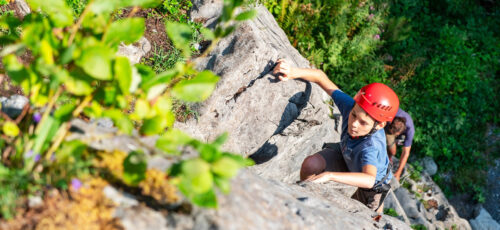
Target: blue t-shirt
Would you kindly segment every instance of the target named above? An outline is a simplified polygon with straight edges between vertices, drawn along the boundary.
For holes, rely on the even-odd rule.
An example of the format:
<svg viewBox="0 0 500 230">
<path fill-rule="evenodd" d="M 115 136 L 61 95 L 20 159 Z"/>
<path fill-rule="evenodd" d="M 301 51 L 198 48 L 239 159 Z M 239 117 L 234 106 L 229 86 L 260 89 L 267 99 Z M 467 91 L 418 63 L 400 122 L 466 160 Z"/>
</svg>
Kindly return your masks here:
<svg viewBox="0 0 500 230">
<path fill-rule="evenodd" d="M 381 129 L 371 135 L 358 138 L 351 138 L 347 131 L 348 127 L 348 117 L 355 103 L 354 99 L 340 90 L 337 90 L 332 93 L 332 98 L 339 109 L 343 118 L 341 138 L 341 148 L 343 156 L 349 171 L 354 172 L 362 172 L 362 167 L 366 165 L 372 165 L 376 167 L 377 171 L 375 184 L 382 180 L 386 174 L 389 163 L 386 146 L 386 139 L 384 129 Z M 385 182 L 387 185 L 392 177 L 392 172 L 388 172 L 390 173 Z"/>
</svg>

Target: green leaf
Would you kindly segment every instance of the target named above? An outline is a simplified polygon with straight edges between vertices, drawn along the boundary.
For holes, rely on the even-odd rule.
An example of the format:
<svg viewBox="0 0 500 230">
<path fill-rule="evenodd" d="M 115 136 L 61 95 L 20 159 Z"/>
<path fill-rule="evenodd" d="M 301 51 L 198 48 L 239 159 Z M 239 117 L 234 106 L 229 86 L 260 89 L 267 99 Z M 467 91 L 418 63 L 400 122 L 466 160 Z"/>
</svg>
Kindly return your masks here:
<svg viewBox="0 0 500 230">
<path fill-rule="evenodd" d="M 202 34 L 204 39 L 207 40 L 213 40 L 215 39 L 215 35 L 213 31 L 207 28 L 203 27 L 200 30 L 201 34 Z"/>
<path fill-rule="evenodd" d="M 113 46 L 117 45 L 121 42 L 124 42 L 126 44 L 130 44 L 139 40 L 143 36 L 145 28 L 145 22 L 143 18 L 134 17 L 136 18 L 126 18 L 112 23 L 104 36 L 105 36 L 105 43 Z"/>
<path fill-rule="evenodd" d="M 143 76 L 143 82 L 140 87 L 146 91 L 148 91 L 150 88 L 159 84 L 168 84 L 178 73 L 178 71 L 174 69 L 170 69 L 157 75 L 156 77 L 151 77 L 151 75 L 154 75 L 154 72 L 150 73 L 145 71 L 145 75 L 140 74 Z"/>
<path fill-rule="evenodd" d="M 140 130 L 142 134 L 147 135 L 151 135 L 158 134 L 165 130 L 168 124 L 168 121 L 165 115 L 158 115 L 152 118 L 146 119 L 145 118 L 143 125 L 142 125 Z"/>
<path fill-rule="evenodd" d="M 247 11 L 241 13 L 236 16 L 235 20 L 239 21 L 243 21 L 247 20 L 252 19 L 257 16 L 258 12 L 254 9 Z"/>
<path fill-rule="evenodd" d="M 223 193 L 228 194 L 230 191 L 230 181 L 228 179 L 222 178 L 218 176 L 214 176 L 214 181 L 216 185 Z"/>
<path fill-rule="evenodd" d="M 149 114 L 150 108 L 149 104 L 146 100 L 142 99 L 137 99 L 134 108 L 134 114 L 137 118 L 142 120 L 143 119 Z"/>
<path fill-rule="evenodd" d="M 17 85 L 21 85 L 25 82 L 27 88 L 23 87 L 24 90 L 28 90 L 29 92 L 29 73 L 23 65 L 18 61 L 17 56 L 13 54 L 9 54 L 3 58 L 3 63 L 6 71 L 11 80 L 13 80 Z"/>
<path fill-rule="evenodd" d="M 202 143 L 201 142 L 197 145 L 196 149 L 197 149 L 199 153 L 201 158 L 209 162 L 212 162 L 218 159 L 219 159 L 222 154 L 217 148 L 215 145 Z"/>
<path fill-rule="evenodd" d="M 103 113 L 103 109 L 99 103 L 95 101 L 92 101 L 90 105 L 91 106 L 86 107 L 84 110 L 85 115 L 90 116 L 88 117 L 94 118 L 101 117 Z"/>
<path fill-rule="evenodd" d="M 229 136 L 227 132 L 224 132 L 224 133 L 216 138 L 216 140 L 214 140 L 212 144 L 217 148 L 218 148 L 224 144 Z"/>
<path fill-rule="evenodd" d="M 193 36 L 193 32 L 190 26 L 186 24 L 174 22 L 167 22 L 166 25 L 166 31 L 169 37 L 172 41 L 174 44 L 174 46 L 183 52 L 184 57 L 189 58 L 191 55 L 191 41 Z"/>
<path fill-rule="evenodd" d="M 94 90 L 92 86 L 91 87 L 92 79 L 85 74 L 79 71 L 73 71 L 73 73 L 72 71 L 65 82 L 64 82 L 66 90 L 71 93 L 77 96 L 85 96 L 91 94 Z"/>
<path fill-rule="evenodd" d="M 132 80 L 132 67 L 127 57 L 117 57 L 115 60 L 114 70 L 115 74 L 115 78 L 116 78 L 121 91 L 124 95 L 128 95 L 130 92 L 130 88 Z"/>
<path fill-rule="evenodd" d="M 97 79 L 102 80 L 112 80 L 111 67 L 111 58 L 114 54 L 109 48 L 103 45 L 96 45 L 82 50 L 82 56 L 77 60 L 76 64 L 81 67 L 82 67 L 85 72 L 91 76 Z"/>
<path fill-rule="evenodd" d="M 131 120 L 124 114 L 119 110 L 115 109 L 111 109 L 103 112 L 103 116 L 107 117 L 113 120 L 114 123 L 117 128 L 121 131 L 126 134 L 131 135 L 132 133 L 133 128 L 133 124 Z"/>
<path fill-rule="evenodd" d="M 52 47 L 48 41 L 44 39 L 44 40 L 41 41 L 40 47 L 40 51 L 42 58 L 42 59 L 44 62 L 44 64 L 50 65 L 54 64 L 53 51 Z"/>
<path fill-rule="evenodd" d="M 223 178 L 231 178 L 236 175 L 238 171 L 242 166 L 239 162 L 236 161 L 231 158 L 224 156 L 213 163 L 212 164 L 212 171 L 217 175 L 222 177 Z"/>
<path fill-rule="evenodd" d="M 126 4 L 129 6 L 139 6 L 143 8 L 154 8 L 159 5 L 164 1 L 161 0 L 127 0 L 123 1 L 128 3 Z"/>
<path fill-rule="evenodd" d="M 213 177 L 210 171 L 210 165 L 203 160 L 199 159 L 192 159 L 185 161 L 182 165 L 182 174 L 183 178 L 181 184 L 191 192 L 198 194 L 206 193 L 208 191 L 212 189 L 213 185 Z"/>
<path fill-rule="evenodd" d="M 183 80 L 176 84 L 173 88 L 173 96 L 185 101 L 192 102 L 199 102 L 207 99 L 215 88 L 216 84 L 218 80 L 218 77 L 210 71 L 206 70 L 201 72 L 192 79 Z"/>
<path fill-rule="evenodd" d="M 124 170 L 123 175 L 123 179 L 126 184 L 134 186 L 138 185 L 142 180 L 144 180 L 147 168 L 147 165 L 144 154 L 135 151 L 130 153 L 129 153 L 127 157 L 124 159 L 123 164 L 123 168 Z"/>
<path fill-rule="evenodd" d="M 173 154 L 177 155 L 181 154 L 180 149 L 180 147 L 186 145 L 193 140 L 191 137 L 181 131 L 177 129 L 169 129 L 169 130 L 159 137 L 156 142 L 155 146 L 161 150 L 169 154 Z"/>
<path fill-rule="evenodd" d="M 164 95 L 158 98 L 153 106 L 156 112 L 156 114 L 163 115 L 165 115 L 171 112 L 173 106 L 172 105 L 172 101 L 170 98 L 170 97 Z"/>
<path fill-rule="evenodd" d="M 64 27 L 69 26 L 73 24 L 73 13 L 72 9 L 68 6 L 64 0 L 26 0 L 32 10 L 40 9 L 49 16 L 49 17 L 54 23 L 58 27 Z"/>
<path fill-rule="evenodd" d="M 18 136 L 20 131 L 17 125 L 13 122 L 8 121 L 4 123 L 3 128 L 3 133 L 7 135 L 8 136 L 14 137 Z"/>
<path fill-rule="evenodd" d="M 54 118 L 60 121 L 61 123 L 70 120 L 72 117 L 72 112 L 76 109 L 76 105 L 72 103 L 68 103 L 59 107 L 54 113 Z"/>
<path fill-rule="evenodd" d="M 56 158 L 59 163 L 75 163 L 70 161 L 75 158 L 79 158 L 83 154 L 87 147 L 84 143 L 79 140 L 74 140 L 67 142 L 63 142 L 61 146 L 57 151 L 55 154 Z"/>
<path fill-rule="evenodd" d="M 72 44 L 72 45 L 66 48 L 62 53 L 60 57 L 60 61 L 63 65 L 67 64 L 73 60 L 73 56 L 77 48 L 78 47 L 74 44 Z"/>
<path fill-rule="evenodd" d="M 217 199 L 215 193 L 213 189 L 201 194 L 193 194 L 190 198 L 193 203 L 202 207 L 211 208 L 217 208 Z"/>
<path fill-rule="evenodd" d="M 35 153 L 42 153 L 45 148 L 49 147 L 45 145 L 49 143 L 50 143 L 53 137 L 57 131 L 59 127 L 60 123 L 55 119 L 51 116 L 48 116 L 42 123 L 37 125 L 41 125 L 41 127 L 35 135 L 36 135 L 33 151 Z"/>
<path fill-rule="evenodd" d="M 159 0 L 122 0 L 118 1 L 100 0 L 95 0 L 91 7 L 92 12 L 97 13 L 95 14 L 105 13 L 109 13 L 118 9 L 133 6 L 138 6 L 144 8 L 153 8 L 159 5 L 163 1 Z"/>
</svg>

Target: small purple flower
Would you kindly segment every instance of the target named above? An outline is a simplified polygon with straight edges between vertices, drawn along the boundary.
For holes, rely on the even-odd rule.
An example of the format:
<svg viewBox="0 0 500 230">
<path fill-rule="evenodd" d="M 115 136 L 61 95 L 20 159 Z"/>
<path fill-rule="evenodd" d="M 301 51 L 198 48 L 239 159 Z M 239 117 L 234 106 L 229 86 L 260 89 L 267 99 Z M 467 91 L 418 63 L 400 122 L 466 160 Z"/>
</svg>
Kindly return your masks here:
<svg viewBox="0 0 500 230">
<path fill-rule="evenodd" d="M 375 9 L 374 6 L 370 6 L 370 10 L 374 10 Z"/>
<path fill-rule="evenodd" d="M 50 159 L 50 161 L 54 161 L 55 159 L 55 155 L 56 154 L 52 153 Z"/>
<path fill-rule="evenodd" d="M 375 36 L 373 37 L 375 40 L 379 40 L 380 39 L 380 35 L 379 34 L 375 34 L 377 35 L 373 35 Z"/>
<path fill-rule="evenodd" d="M 368 20 L 372 20 L 374 16 L 374 14 L 370 14 L 368 17 Z"/>
<path fill-rule="evenodd" d="M 79 179 L 75 178 L 74 177 L 71 181 L 71 185 L 72 189 L 76 190 L 76 191 L 80 189 L 82 185 L 81 181 Z"/>
<path fill-rule="evenodd" d="M 39 113 L 37 112 L 33 114 L 33 120 L 36 122 L 34 123 L 39 123 L 42 117 L 43 116 Z"/>
<path fill-rule="evenodd" d="M 37 162 L 41 159 L 41 158 L 40 154 L 36 154 L 34 158 L 34 161 Z"/>
<path fill-rule="evenodd" d="M 29 151 L 25 153 L 25 158 L 30 158 L 33 154 L 33 150 L 29 150 Z"/>
</svg>

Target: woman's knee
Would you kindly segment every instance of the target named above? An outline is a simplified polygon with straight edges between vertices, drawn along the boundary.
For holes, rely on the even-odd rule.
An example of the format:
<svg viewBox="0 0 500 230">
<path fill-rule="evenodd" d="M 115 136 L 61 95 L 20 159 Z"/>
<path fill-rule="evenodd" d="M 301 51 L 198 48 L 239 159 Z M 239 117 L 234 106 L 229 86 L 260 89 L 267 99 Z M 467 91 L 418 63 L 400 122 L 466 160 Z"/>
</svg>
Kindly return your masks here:
<svg viewBox="0 0 500 230">
<path fill-rule="evenodd" d="M 305 158 L 302 164 L 300 174 L 301 180 L 304 180 L 311 175 L 319 174 L 320 173 L 324 171 L 326 167 L 326 163 L 325 159 L 319 154 L 317 153 L 312 155 Z"/>
</svg>

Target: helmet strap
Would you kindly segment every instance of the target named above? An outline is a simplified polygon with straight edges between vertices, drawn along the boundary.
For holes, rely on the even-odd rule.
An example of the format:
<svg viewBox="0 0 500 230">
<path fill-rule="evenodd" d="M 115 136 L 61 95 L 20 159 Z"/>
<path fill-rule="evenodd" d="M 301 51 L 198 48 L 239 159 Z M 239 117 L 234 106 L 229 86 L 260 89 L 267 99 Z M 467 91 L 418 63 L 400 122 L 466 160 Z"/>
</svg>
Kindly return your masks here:
<svg viewBox="0 0 500 230">
<path fill-rule="evenodd" d="M 375 121 L 373 126 L 371 130 L 367 135 L 368 136 L 373 134 L 377 131 L 376 126 L 380 123 L 377 121 Z"/>
</svg>

